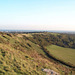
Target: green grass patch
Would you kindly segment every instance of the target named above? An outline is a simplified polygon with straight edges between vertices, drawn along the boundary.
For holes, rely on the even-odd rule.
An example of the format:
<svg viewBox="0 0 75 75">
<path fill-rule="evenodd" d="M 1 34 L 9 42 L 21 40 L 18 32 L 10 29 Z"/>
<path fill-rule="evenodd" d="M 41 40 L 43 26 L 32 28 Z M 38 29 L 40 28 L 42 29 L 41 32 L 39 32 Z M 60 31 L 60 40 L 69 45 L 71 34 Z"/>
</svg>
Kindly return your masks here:
<svg viewBox="0 0 75 75">
<path fill-rule="evenodd" d="M 47 49 L 54 57 L 64 61 L 64 62 L 69 63 L 75 65 L 75 49 L 67 48 L 61 47 L 54 45 L 49 45 L 51 46 L 47 46 Z"/>
</svg>

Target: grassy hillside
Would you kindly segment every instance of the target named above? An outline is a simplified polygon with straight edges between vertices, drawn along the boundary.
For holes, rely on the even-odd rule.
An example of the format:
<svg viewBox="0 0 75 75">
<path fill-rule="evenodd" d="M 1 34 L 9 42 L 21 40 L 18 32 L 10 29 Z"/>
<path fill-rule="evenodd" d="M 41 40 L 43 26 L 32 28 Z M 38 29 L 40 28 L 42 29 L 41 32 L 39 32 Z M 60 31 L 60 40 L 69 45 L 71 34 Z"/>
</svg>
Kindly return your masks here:
<svg viewBox="0 0 75 75">
<path fill-rule="evenodd" d="M 68 75 L 72 75 L 72 74 L 74 71 L 70 68 L 60 64 L 57 64 L 56 60 L 55 62 L 52 62 L 52 60 L 49 60 L 51 59 L 47 57 L 45 52 L 42 50 L 40 40 L 41 39 L 43 38 L 39 37 L 41 38 L 37 37 L 38 38 L 37 42 L 32 42 L 37 40 L 36 39 L 36 37 L 35 39 L 32 33 L 26 34 L 22 33 L 24 34 L 15 33 L 11 34 L 12 33 L 2 33 L 1 31 L 0 36 L 0 75 L 45 75 L 45 72 L 42 72 L 41 68 L 42 70 L 42 68 L 51 69 L 55 71 L 56 72 L 60 73 L 60 75 L 65 75 L 66 72 Z M 46 43 L 48 42 L 44 41 L 43 41 L 44 40 L 46 39 L 42 39 L 43 43 L 41 44 Z M 43 33 L 44 35 L 46 34 L 44 33 Z M 40 35 L 42 35 L 41 33 Z"/>
<path fill-rule="evenodd" d="M 53 63 L 48 60 L 40 55 L 40 54 L 45 55 L 43 51 L 41 50 L 40 46 L 36 45 L 30 41 L 28 40 L 21 34 L 17 35 L 19 34 L 14 34 L 0 33 L 0 75 L 45 75 L 45 73 L 40 70 L 43 68 L 50 68 L 58 72 L 60 71 L 54 66 L 53 67 Z M 29 37 L 28 35 L 27 37 Z"/>
<path fill-rule="evenodd" d="M 49 45 L 51 46 L 47 46 L 47 50 L 56 58 L 64 61 L 65 62 L 70 63 L 74 65 L 75 65 L 75 49 L 67 48 L 60 47 L 55 45 Z"/>
</svg>

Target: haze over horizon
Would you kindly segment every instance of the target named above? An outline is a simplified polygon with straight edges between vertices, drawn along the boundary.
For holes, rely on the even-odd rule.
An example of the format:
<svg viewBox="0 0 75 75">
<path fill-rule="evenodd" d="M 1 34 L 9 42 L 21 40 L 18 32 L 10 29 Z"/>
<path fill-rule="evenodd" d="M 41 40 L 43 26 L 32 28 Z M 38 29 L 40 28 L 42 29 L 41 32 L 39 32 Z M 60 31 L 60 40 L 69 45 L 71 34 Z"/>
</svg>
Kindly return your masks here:
<svg viewBox="0 0 75 75">
<path fill-rule="evenodd" d="M 17 30 L 56 30 L 71 31 L 75 31 L 75 0 L 1 0 L 0 3 L 0 30 L 4 29 Z"/>
</svg>

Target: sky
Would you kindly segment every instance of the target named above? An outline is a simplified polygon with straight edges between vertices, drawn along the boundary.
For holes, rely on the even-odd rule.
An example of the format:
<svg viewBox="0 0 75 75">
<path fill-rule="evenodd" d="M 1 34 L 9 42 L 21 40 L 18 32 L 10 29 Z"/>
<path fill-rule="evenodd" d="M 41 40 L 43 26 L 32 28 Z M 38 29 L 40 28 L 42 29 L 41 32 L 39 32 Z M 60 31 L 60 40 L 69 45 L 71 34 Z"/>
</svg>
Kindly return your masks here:
<svg viewBox="0 0 75 75">
<path fill-rule="evenodd" d="M 75 0 L 0 0 L 0 30 L 8 29 L 11 30 L 59 30 L 63 31 L 61 30 L 68 31 L 75 31 Z"/>
</svg>

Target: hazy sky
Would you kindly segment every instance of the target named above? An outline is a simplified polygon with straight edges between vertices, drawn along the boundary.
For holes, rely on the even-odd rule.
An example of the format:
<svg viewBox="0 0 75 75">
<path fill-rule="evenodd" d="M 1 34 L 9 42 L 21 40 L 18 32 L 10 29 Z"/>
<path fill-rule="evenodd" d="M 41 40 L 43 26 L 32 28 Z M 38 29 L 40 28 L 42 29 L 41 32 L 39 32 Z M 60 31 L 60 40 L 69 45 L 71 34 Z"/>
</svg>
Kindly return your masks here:
<svg viewBox="0 0 75 75">
<path fill-rule="evenodd" d="M 0 29 L 19 29 L 23 30 L 21 29 L 26 30 L 66 30 L 75 31 L 75 0 L 0 0 Z"/>
</svg>

